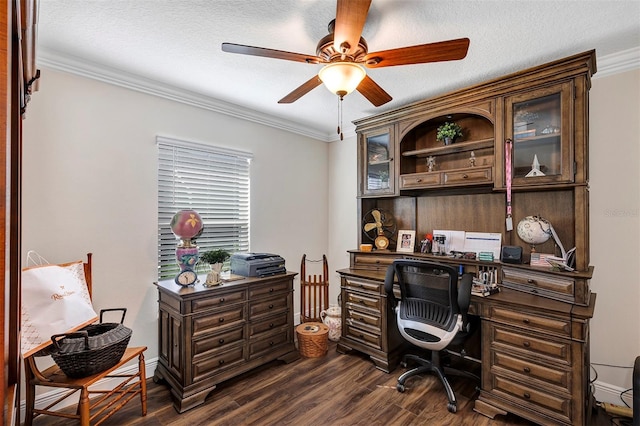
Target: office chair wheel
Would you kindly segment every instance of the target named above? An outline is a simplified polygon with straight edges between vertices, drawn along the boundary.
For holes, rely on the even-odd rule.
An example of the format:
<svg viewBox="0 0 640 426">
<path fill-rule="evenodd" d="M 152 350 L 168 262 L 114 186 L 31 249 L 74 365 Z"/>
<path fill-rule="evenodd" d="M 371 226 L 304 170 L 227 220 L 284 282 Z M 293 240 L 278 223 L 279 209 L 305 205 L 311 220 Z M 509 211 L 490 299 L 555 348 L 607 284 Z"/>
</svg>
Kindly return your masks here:
<svg viewBox="0 0 640 426">
<path fill-rule="evenodd" d="M 448 403 L 447 407 L 448 411 L 452 413 L 456 413 L 457 409 L 457 407 L 456 403 Z"/>
<path fill-rule="evenodd" d="M 403 393 L 405 390 L 405 386 L 402 384 L 398 383 L 396 386 L 397 391 Z"/>
</svg>

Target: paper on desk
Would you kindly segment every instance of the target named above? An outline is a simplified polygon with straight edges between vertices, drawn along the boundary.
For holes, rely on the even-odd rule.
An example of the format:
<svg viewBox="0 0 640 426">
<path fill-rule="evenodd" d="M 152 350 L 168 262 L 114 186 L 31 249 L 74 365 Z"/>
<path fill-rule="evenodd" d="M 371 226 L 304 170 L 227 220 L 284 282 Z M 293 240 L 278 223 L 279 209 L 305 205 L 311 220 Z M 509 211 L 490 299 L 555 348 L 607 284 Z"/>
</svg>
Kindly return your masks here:
<svg viewBox="0 0 640 426">
<path fill-rule="evenodd" d="M 433 233 L 434 236 L 438 234 L 445 235 L 446 238 L 445 243 L 446 253 L 450 253 L 452 251 L 463 251 L 464 247 L 465 239 L 465 231 L 447 230 L 434 230 Z"/>
<path fill-rule="evenodd" d="M 461 251 L 478 253 L 481 252 L 492 252 L 495 260 L 500 259 L 501 241 L 502 234 L 499 233 L 466 232 L 464 240 L 464 250 Z"/>
</svg>

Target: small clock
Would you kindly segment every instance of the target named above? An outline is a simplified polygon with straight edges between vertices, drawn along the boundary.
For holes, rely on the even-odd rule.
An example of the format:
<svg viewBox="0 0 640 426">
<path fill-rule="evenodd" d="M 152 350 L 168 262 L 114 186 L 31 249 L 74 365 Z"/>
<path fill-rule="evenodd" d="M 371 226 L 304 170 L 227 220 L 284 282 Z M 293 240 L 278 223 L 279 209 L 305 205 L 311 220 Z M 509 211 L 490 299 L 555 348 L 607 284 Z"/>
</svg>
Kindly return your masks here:
<svg viewBox="0 0 640 426">
<path fill-rule="evenodd" d="M 380 250 L 384 250 L 388 248 L 389 243 L 389 239 L 385 236 L 383 235 L 379 235 L 375 240 L 374 242 L 376 246 L 376 248 Z"/>
<path fill-rule="evenodd" d="M 178 274 L 175 279 L 176 284 L 178 284 L 184 286 L 188 286 L 194 284 L 197 280 L 197 274 L 193 271 L 189 269 L 185 269 Z"/>
</svg>

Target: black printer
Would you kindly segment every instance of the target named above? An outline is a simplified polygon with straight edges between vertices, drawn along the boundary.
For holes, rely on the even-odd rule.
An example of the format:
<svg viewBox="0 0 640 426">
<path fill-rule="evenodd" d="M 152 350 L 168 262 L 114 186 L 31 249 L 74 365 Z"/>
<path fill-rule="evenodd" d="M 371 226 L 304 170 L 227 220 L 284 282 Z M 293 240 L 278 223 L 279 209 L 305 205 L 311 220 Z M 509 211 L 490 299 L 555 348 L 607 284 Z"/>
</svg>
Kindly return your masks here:
<svg viewBox="0 0 640 426">
<path fill-rule="evenodd" d="M 247 277 L 263 277 L 286 273 L 285 260 L 279 255 L 267 253 L 236 253 L 231 256 L 231 273 Z"/>
</svg>

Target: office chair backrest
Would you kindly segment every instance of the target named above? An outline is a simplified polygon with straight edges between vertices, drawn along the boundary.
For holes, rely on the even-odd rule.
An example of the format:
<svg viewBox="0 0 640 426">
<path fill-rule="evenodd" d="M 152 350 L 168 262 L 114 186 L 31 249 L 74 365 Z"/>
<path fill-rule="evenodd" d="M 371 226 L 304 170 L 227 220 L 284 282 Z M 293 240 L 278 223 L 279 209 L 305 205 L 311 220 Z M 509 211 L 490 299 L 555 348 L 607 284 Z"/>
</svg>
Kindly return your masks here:
<svg viewBox="0 0 640 426">
<path fill-rule="evenodd" d="M 385 289 L 397 313 L 399 325 L 406 325 L 399 330 L 403 335 L 407 334 L 419 340 L 441 340 L 441 345 L 446 345 L 447 341 L 453 338 L 458 330 L 464 331 L 467 326 L 467 311 L 470 299 L 471 276 L 464 276 L 459 291 L 457 270 L 451 266 L 429 261 L 403 259 L 394 261 L 392 265 L 388 268 L 385 280 Z M 393 294 L 393 286 L 396 277 L 400 292 L 400 301 L 398 302 Z"/>
</svg>

